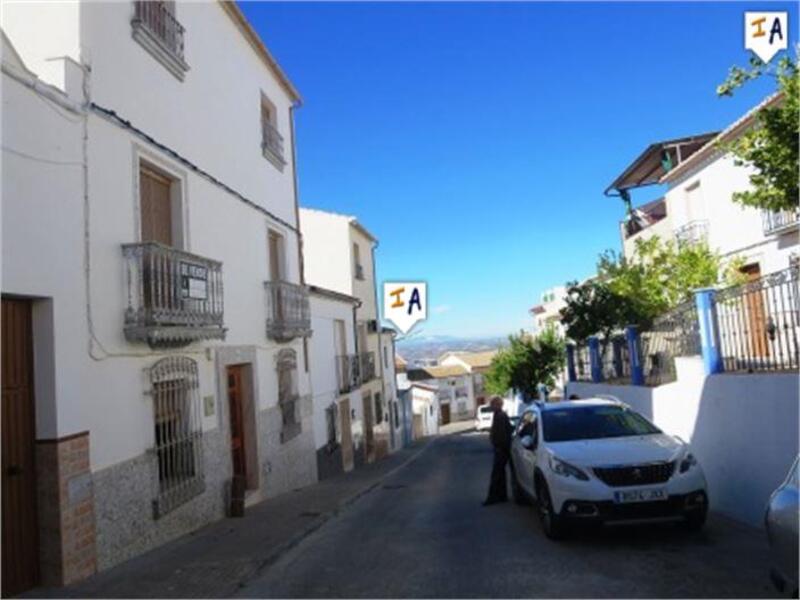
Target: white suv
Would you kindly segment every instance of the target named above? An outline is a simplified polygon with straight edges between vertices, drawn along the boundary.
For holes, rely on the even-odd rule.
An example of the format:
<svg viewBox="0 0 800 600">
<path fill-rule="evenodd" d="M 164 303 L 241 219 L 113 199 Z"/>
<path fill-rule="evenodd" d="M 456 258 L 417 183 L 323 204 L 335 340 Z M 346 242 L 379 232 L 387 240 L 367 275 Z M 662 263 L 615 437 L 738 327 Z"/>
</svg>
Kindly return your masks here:
<svg viewBox="0 0 800 600">
<path fill-rule="evenodd" d="M 512 489 L 516 502 L 536 501 L 545 534 L 554 539 L 561 537 L 567 524 L 580 522 L 627 523 L 654 520 L 685 520 L 692 529 L 703 527 L 708 509 L 707 487 L 702 469 L 686 444 L 678 438 L 665 434 L 641 415 L 622 402 L 605 399 L 585 399 L 551 404 L 536 403 L 525 410 L 514 432 L 512 443 Z"/>
</svg>

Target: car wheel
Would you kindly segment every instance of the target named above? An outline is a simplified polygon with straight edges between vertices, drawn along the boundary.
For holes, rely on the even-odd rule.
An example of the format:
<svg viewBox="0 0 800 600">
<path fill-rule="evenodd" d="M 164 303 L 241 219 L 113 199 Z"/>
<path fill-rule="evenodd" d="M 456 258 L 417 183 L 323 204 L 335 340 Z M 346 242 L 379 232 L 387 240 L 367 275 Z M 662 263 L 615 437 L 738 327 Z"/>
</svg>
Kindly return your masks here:
<svg viewBox="0 0 800 600">
<path fill-rule="evenodd" d="M 529 504 L 529 499 L 527 495 L 520 485 L 517 478 L 516 472 L 512 462 L 511 467 L 511 480 L 512 496 L 516 504 L 521 505 Z"/>
<path fill-rule="evenodd" d="M 537 485 L 537 504 L 539 515 L 545 535 L 550 539 L 556 540 L 564 538 L 564 523 L 560 516 L 555 513 L 552 502 L 546 482 L 540 479 Z"/>
</svg>

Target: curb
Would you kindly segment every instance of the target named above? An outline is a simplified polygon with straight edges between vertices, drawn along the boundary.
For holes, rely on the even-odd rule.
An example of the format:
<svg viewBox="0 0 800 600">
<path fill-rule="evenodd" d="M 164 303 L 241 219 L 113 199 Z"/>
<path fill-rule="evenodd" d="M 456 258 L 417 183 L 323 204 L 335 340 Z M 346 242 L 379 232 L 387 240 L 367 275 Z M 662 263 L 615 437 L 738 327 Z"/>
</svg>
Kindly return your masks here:
<svg viewBox="0 0 800 600">
<path fill-rule="evenodd" d="M 319 516 L 303 529 L 286 541 L 275 547 L 271 553 L 261 560 L 250 574 L 236 584 L 236 590 L 239 591 L 245 588 L 249 582 L 312 534 L 318 530 L 327 522 L 381 485 L 385 480 L 413 462 L 441 438 L 435 437 L 403 462 L 381 475 L 377 479 L 366 486 L 341 500 L 334 509 Z"/>
</svg>

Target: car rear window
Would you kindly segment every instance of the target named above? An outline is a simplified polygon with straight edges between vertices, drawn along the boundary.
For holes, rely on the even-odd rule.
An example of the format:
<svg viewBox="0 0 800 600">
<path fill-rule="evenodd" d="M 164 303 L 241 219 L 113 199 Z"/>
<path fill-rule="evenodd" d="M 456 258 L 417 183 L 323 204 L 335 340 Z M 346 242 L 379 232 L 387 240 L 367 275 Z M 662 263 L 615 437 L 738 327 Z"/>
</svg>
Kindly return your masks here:
<svg viewBox="0 0 800 600">
<path fill-rule="evenodd" d="M 557 442 L 645 435 L 661 433 L 659 429 L 636 412 L 624 407 L 614 406 L 588 406 L 579 408 L 561 409 L 555 409 L 543 411 L 542 420 L 544 439 L 549 442 Z"/>
<path fill-rule="evenodd" d="M 483 406 L 481 407 L 480 408 L 480 412 L 483 414 L 491 413 L 493 409 L 489 406 Z"/>
</svg>

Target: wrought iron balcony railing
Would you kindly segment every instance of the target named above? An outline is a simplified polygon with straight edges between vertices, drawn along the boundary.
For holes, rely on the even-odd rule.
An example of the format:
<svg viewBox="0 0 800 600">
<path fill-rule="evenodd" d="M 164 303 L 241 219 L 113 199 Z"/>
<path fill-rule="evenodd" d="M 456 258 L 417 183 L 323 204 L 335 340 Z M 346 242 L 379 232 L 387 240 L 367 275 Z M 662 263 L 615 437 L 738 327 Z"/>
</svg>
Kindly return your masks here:
<svg viewBox="0 0 800 600">
<path fill-rule="evenodd" d="M 284 156 L 284 139 L 275 126 L 267 120 L 262 120 L 262 150 L 267 157 L 275 159 L 282 165 L 286 163 Z"/>
<path fill-rule="evenodd" d="M 126 338 L 131 341 L 144 341 L 153 346 L 178 346 L 204 339 L 224 339 L 222 263 L 153 242 L 122 245 L 128 294 L 128 303 L 124 319 L 124 330 Z"/>
<path fill-rule="evenodd" d="M 374 379 L 376 375 L 375 364 L 375 357 L 374 352 L 364 352 L 359 355 L 360 369 L 361 382 L 365 383 Z"/>
<path fill-rule="evenodd" d="M 359 355 L 353 354 L 351 355 L 342 355 L 336 356 L 337 381 L 338 385 L 339 393 L 346 393 L 356 388 L 360 385 L 360 362 Z"/>
<path fill-rule="evenodd" d="M 168 3 L 162 1 L 142 0 L 134 1 L 135 11 L 132 23 L 135 31 L 143 29 L 166 51 L 180 63 L 184 64 L 184 28 L 173 14 Z"/>
<path fill-rule="evenodd" d="M 708 239 L 708 220 L 693 220 L 675 229 L 674 236 L 678 245 L 690 245 L 707 243 Z"/>
<path fill-rule="evenodd" d="M 764 235 L 769 235 L 797 227 L 800 223 L 800 209 L 793 210 L 773 211 L 762 210 L 762 225 Z"/>
<path fill-rule="evenodd" d="M 268 338 L 281 342 L 286 342 L 298 337 L 307 337 L 311 335 L 311 325 L 308 289 L 304 286 L 284 281 L 269 281 L 265 283 L 267 303 L 267 317 L 266 330 Z"/>
</svg>

